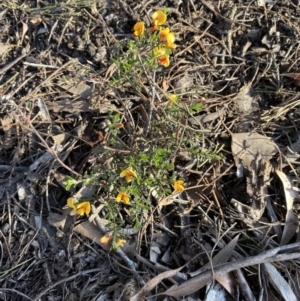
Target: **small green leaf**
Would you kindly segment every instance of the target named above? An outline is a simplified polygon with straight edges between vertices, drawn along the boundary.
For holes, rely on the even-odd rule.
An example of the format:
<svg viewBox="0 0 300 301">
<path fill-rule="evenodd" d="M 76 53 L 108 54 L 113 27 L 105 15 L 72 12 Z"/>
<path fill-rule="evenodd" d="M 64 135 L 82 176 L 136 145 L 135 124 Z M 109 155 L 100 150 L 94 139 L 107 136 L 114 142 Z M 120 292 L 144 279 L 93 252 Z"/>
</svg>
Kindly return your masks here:
<svg viewBox="0 0 300 301">
<path fill-rule="evenodd" d="M 202 104 L 200 103 L 196 103 L 191 105 L 190 105 L 188 109 L 190 114 L 194 114 L 200 112 L 202 109 Z"/>
<path fill-rule="evenodd" d="M 69 191 L 74 184 L 74 188 L 78 183 L 78 181 L 69 176 L 66 176 L 67 180 L 63 182 L 64 185 L 66 190 Z"/>
</svg>

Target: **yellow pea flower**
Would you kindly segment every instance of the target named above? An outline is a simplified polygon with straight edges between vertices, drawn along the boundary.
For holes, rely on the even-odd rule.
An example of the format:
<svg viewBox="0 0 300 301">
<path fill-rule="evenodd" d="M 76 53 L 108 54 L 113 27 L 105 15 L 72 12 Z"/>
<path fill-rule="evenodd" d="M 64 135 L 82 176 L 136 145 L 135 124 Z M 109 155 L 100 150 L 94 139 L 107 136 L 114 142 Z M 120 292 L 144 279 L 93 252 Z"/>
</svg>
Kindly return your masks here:
<svg viewBox="0 0 300 301">
<path fill-rule="evenodd" d="M 158 26 L 162 25 L 166 22 L 167 18 L 167 16 L 163 11 L 159 10 L 157 11 L 155 11 L 152 15 L 153 24 L 154 26 Z"/>
<path fill-rule="evenodd" d="M 129 195 L 125 192 L 121 192 L 123 191 L 119 192 L 116 198 L 116 201 L 119 202 L 123 202 L 124 204 L 128 204 L 130 203 L 130 199 Z"/>
<path fill-rule="evenodd" d="M 171 32 L 167 35 L 166 40 L 165 46 L 171 49 L 174 49 L 178 46 L 174 43 L 175 41 L 175 34 Z"/>
<path fill-rule="evenodd" d="M 132 181 L 132 179 L 137 177 L 137 174 L 130 168 L 128 168 L 124 170 L 120 173 L 120 177 L 125 177 L 126 182 L 128 183 Z"/>
<path fill-rule="evenodd" d="M 176 94 L 168 94 L 168 105 L 171 106 L 175 103 L 177 103 L 179 100 L 179 96 Z"/>
<path fill-rule="evenodd" d="M 184 185 L 183 187 L 184 181 L 182 180 L 178 180 L 174 182 L 173 187 L 175 192 L 181 192 L 185 190 Z"/>
<path fill-rule="evenodd" d="M 159 33 L 160 39 L 161 40 L 166 40 L 168 35 L 170 34 L 170 30 L 168 27 L 164 29 L 160 29 Z"/>
<path fill-rule="evenodd" d="M 86 201 L 81 203 L 76 206 L 77 213 L 81 216 L 85 215 L 83 214 L 89 215 L 89 214 L 91 210 L 90 202 Z"/>
<path fill-rule="evenodd" d="M 134 35 L 136 37 L 138 37 L 142 35 L 143 35 L 145 29 L 145 25 L 144 22 L 137 22 L 134 26 L 133 30 L 134 30 L 133 36 Z"/>
<path fill-rule="evenodd" d="M 73 208 L 71 209 L 76 210 L 75 200 L 73 198 L 69 198 L 68 197 L 67 202 L 68 207 Z"/>
<path fill-rule="evenodd" d="M 126 242 L 126 240 L 121 238 L 117 238 L 117 239 L 115 243 L 116 246 L 119 247 L 123 247 Z"/>
<path fill-rule="evenodd" d="M 164 55 L 157 58 L 158 63 L 164 66 L 164 67 L 168 67 L 170 63 L 169 56 L 170 55 Z"/>
<path fill-rule="evenodd" d="M 156 58 L 159 64 L 164 65 L 162 66 L 168 67 L 170 63 L 169 56 L 166 52 L 166 49 L 162 47 L 155 47 L 153 50 L 153 54 Z"/>
<path fill-rule="evenodd" d="M 107 234 L 103 236 L 100 238 L 100 243 L 104 245 L 104 246 L 108 245 L 109 242 L 111 238 L 111 235 L 109 234 Z"/>
<path fill-rule="evenodd" d="M 72 198 L 68 198 L 67 201 L 68 208 L 69 206 L 72 210 L 70 213 L 71 216 L 77 215 L 77 208 L 75 202 L 76 201 Z"/>
<path fill-rule="evenodd" d="M 90 202 L 88 202 L 88 201 L 77 204 L 75 204 L 75 200 L 72 198 L 68 198 L 67 200 L 67 204 L 72 210 L 70 213 L 70 215 L 78 215 L 83 216 L 84 214 L 89 215 L 89 214 L 91 210 Z"/>
<path fill-rule="evenodd" d="M 103 246 L 107 246 L 111 240 L 112 234 L 112 232 L 110 232 L 106 234 L 100 238 L 100 242 Z M 123 247 L 126 242 L 126 240 L 119 237 L 117 237 L 115 244 L 116 247 Z"/>
</svg>

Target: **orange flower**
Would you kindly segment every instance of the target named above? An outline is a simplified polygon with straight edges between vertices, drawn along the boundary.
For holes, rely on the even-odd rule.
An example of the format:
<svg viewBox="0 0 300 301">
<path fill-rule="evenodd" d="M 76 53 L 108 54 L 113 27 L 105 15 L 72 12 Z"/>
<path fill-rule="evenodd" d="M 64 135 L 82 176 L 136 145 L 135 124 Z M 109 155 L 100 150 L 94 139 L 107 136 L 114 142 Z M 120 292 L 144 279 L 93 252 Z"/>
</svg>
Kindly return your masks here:
<svg viewBox="0 0 300 301">
<path fill-rule="evenodd" d="M 123 247 L 126 242 L 126 240 L 118 237 L 115 243 L 116 247 Z"/>
<path fill-rule="evenodd" d="M 153 25 L 155 26 L 159 25 L 163 25 L 166 21 L 167 20 L 167 16 L 163 11 L 159 10 L 160 11 L 155 11 L 152 15 Z"/>
<path fill-rule="evenodd" d="M 100 238 L 100 242 L 103 246 L 107 246 L 111 238 L 111 235 L 109 234 L 107 234 L 105 235 Z"/>
<path fill-rule="evenodd" d="M 176 181 L 175 181 L 173 185 L 175 193 L 176 192 L 181 192 L 185 190 L 184 186 L 183 185 L 184 181 L 182 180 L 178 180 Z"/>
<path fill-rule="evenodd" d="M 156 31 L 157 30 L 157 26 L 154 25 L 152 26 L 148 29 L 148 32 L 152 33 Z"/>
<path fill-rule="evenodd" d="M 169 59 L 169 55 L 164 55 L 157 58 L 158 63 L 164 66 L 164 67 L 168 67 L 170 63 Z"/>
<path fill-rule="evenodd" d="M 139 37 L 139 36 L 143 35 L 145 28 L 145 26 L 144 22 L 137 22 L 134 26 L 133 31 L 134 29 L 134 33 L 133 33 L 135 37 Z"/>
<path fill-rule="evenodd" d="M 130 203 L 130 199 L 129 195 L 125 192 L 120 191 L 117 196 L 116 199 L 117 202 L 123 202 L 124 204 L 128 204 Z"/>
<path fill-rule="evenodd" d="M 125 177 L 126 182 L 128 183 L 132 181 L 132 179 L 137 177 L 137 174 L 130 168 L 128 168 L 124 170 L 120 173 L 120 177 Z"/>
<path fill-rule="evenodd" d="M 160 37 L 160 40 L 166 40 L 168 35 L 170 34 L 170 30 L 168 27 L 164 29 L 160 29 L 159 33 Z"/>
<path fill-rule="evenodd" d="M 169 56 L 166 52 L 166 49 L 162 47 L 155 47 L 153 50 L 153 54 L 156 58 L 159 64 L 164 65 L 162 66 L 168 67 L 170 62 L 169 60 Z"/>
<path fill-rule="evenodd" d="M 166 40 L 165 46 L 171 49 L 174 49 L 178 46 L 174 43 L 175 39 L 175 34 L 171 32 L 167 35 Z"/>
</svg>

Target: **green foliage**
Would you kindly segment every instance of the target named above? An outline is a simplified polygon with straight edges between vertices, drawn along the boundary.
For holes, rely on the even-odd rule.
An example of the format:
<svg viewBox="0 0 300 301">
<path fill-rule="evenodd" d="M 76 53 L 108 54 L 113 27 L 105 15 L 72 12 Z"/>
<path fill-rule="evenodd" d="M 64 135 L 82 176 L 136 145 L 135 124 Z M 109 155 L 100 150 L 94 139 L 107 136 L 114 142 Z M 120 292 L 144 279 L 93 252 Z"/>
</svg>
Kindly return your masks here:
<svg viewBox="0 0 300 301">
<path fill-rule="evenodd" d="M 68 192 L 72 187 L 72 186 L 76 187 L 76 185 L 77 185 L 82 181 L 78 181 L 74 179 L 70 176 L 66 176 L 66 178 L 67 180 L 62 183 L 65 185 L 65 188 Z"/>
<path fill-rule="evenodd" d="M 66 176 L 66 181 L 63 182 L 64 186 L 65 184 L 65 188 L 68 192 L 72 187 L 72 186 L 76 187 L 77 185 L 81 184 L 84 186 L 90 185 L 94 185 L 98 183 L 98 176 L 100 176 L 96 173 L 92 173 L 94 174 L 84 174 L 82 178 L 77 180 L 73 178 L 70 176 Z"/>
<path fill-rule="evenodd" d="M 188 108 L 189 113 L 193 115 L 194 114 L 199 113 L 202 109 L 202 104 L 200 103 L 195 103 L 191 105 Z"/>
<path fill-rule="evenodd" d="M 219 154 L 222 148 L 217 146 L 213 149 L 202 150 L 199 144 L 202 137 L 202 133 L 196 132 L 191 128 L 185 126 L 180 121 L 185 119 L 189 116 L 190 108 L 193 113 L 200 108 L 196 104 L 189 107 L 189 112 L 186 111 L 186 106 L 181 106 L 180 102 L 176 105 L 176 109 L 167 105 L 159 109 L 157 113 L 153 117 L 151 133 L 155 138 L 155 140 L 150 140 L 143 137 L 137 140 L 142 142 L 132 144 L 130 153 L 119 153 L 112 150 L 105 150 L 102 147 L 98 150 L 106 163 L 108 157 L 111 163 L 108 169 L 105 164 L 101 166 L 96 165 L 90 174 L 86 174 L 78 181 L 68 177 L 64 183 L 67 189 L 78 184 L 85 185 L 103 183 L 100 193 L 104 200 L 102 212 L 106 212 L 104 218 L 110 221 L 108 227 L 114 232 L 113 237 L 120 237 L 123 227 L 130 223 L 133 228 L 141 229 L 145 216 L 145 212 L 148 212 L 153 204 L 151 201 L 153 190 L 157 198 L 161 198 L 169 196 L 173 193 L 173 183 L 178 179 L 178 175 L 176 171 L 175 162 L 179 152 L 184 151 L 192 158 L 197 159 L 199 167 L 207 162 L 211 162 L 215 160 L 221 160 L 224 158 Z M 109 145 L 114 149 L 120 149 L 121 145 L 119 136 L 120 130 L 118 126 L 121 121 L 121 114 L 117 114 L 111 113 L 105 129 L 109 138 L 105 145 Z M 130 167 L 137 175 L 133 177 L 131 182 L 127 183 L 125 179 L 120 177 L 121 172 Z M 116 198 L 121 191 L 129 196 L 130 200 L 129 204 L 122 204 L 122 200 L 117 203 Z M 157 118 L 163 114 L 159 110 L 163 110 L 166 118 Z M 135 131 L 132 129 L 126 128 L 127 133 Z"/>
</svg>

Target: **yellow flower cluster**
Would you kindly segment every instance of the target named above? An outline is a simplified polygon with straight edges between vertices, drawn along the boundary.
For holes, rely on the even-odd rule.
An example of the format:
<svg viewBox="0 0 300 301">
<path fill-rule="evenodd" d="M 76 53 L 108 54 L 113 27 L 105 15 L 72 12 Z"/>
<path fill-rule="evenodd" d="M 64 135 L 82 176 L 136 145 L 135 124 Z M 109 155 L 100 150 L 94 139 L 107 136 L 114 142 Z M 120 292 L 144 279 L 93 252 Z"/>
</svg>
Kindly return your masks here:
<svg viewBox="0 0 300 301">
<path fill-rule="evenodd" d="M 129 183 L 135 178 L 137 178 L 137 175 L 135 171 L 130 167 L 125 169 L 120 173 L 120 177 L 125 179 L 126 182 Z M 130 203 L 130 197 L 126 192 L 122 191 L 120 191 L 116 197 L 116 200 L 118 203 L 121 202 L 127 205 Z M 107 234 L 100 238 L 100 243 L 104 246 L 108 245 L 111 239 L 111 233 L 107 233 Z M 114 243 L 115 247 L 121 247 L 125 245 L 126 240 L 119 237 L 118 237 Z"/>
<path fill-rule="evenodd" d="M 159 38 L 159 45 L 153 49 L 153 54 L 159 64 L 165 67 L 168 67 L 170 63 L 169 55 L 171 51 L 176 48 L 175 39 L 175 33 L 171 32 L 169 27 L 160 27 L 166 23 L 167 17 L 166 13 L 160 10 L 156 11 L 152 14 L 152 27 L 148 30 L 153 33 L 158 30 Z M 145 26 L 144 22 L 137 22 L 134 26 L 133 31 L 134 31 L 133 35 L 136 37 L 139 37 L 143 35 L 145 30 Z"/>
<path fill-rule="evenodd" d="M 132 178 L 137 178 L 137 175 L 135 171 L 130 167 L 125 169 L 120 173 L 120 177 L 123 178 L 125 178 L 126 182 L 129 183 L 134 179 Z M 117 196 L 116 199 L 117 202 L 122 202 L 127 205 L 130 203 L 130 197 L 126 192 L 122 191 L 120 191 Z"/>
<path fill-rule="evenodd" d="M 130 183 L 133 179 L 133 178 L 137 178 L 137 173 L 130 167 L 125 169 L 120 173 L 120 177 L 125 178 L 126 183 Z M 117 202 L 122 202 L 127 205 L 130 203 L 130 197 L 126 192 L 122 191 L 120 191 L 117 196 L 116 199 Z M 173 183 L 174 192 L 181 192 L 185 190 L 184 185 L 183 187 L 184 181 L 182 180 L 178 180 Z M 112 233 L 107 233 L 107 234 L 101 237 L 100 239 L 100 243 L 104 246 L 108 245 L 111 240 L 112 236 Z M 117 238 L 114 244 L 117 247 L 123 247 L 126 242 L 126 240 L 122 238 L 118 237 Z"/>
<path fill-rule="evenodd" d="M 137 176 L 136 172 L 131 168 L 127 168 L 120 173 L 120 177 L 125 178 L 126 182 L 129 183 L 134 179 L 132 178 L 136 178 Z M 126 192 L 122 191 L 120 191 L 117 196 L 116 199 L 117 203 L 122 202 L 127 205 L 130 203 L 130 197 Z M 111 233 L 107 233 L 107 234 L 103 236 L 100 238 L 100 242 L 103 246 L 107 246 L 111 239 Z M 123 247 L 126 242 L 126 240 L 119 237 L 118 237 L 115 242 L 115 246 L 118 247 Z"/>
<path fill-rule="evenodd" d="M 68 198 L 67 200 L 67 204 L 72 210 L 70 214 L 71 215 L 78 215 L 83 216 L 84 214 L 89 215 L 89 214 L 91 210 L 90 202 L 87 201 L 76 204 L 74 199 L 72 198 Z"/>
<path fill-rule="evenodd" d="M 103 246 L 107 246 L 111 239 L 111 233 L 108 233 L 100 238 L 100 242 Z M 115 242 L 115 246 L 118 247 L 123 247 L 126 242 L 126 240 L 122 238 L 118 237 L 117 238 Z"/>
</svg>

